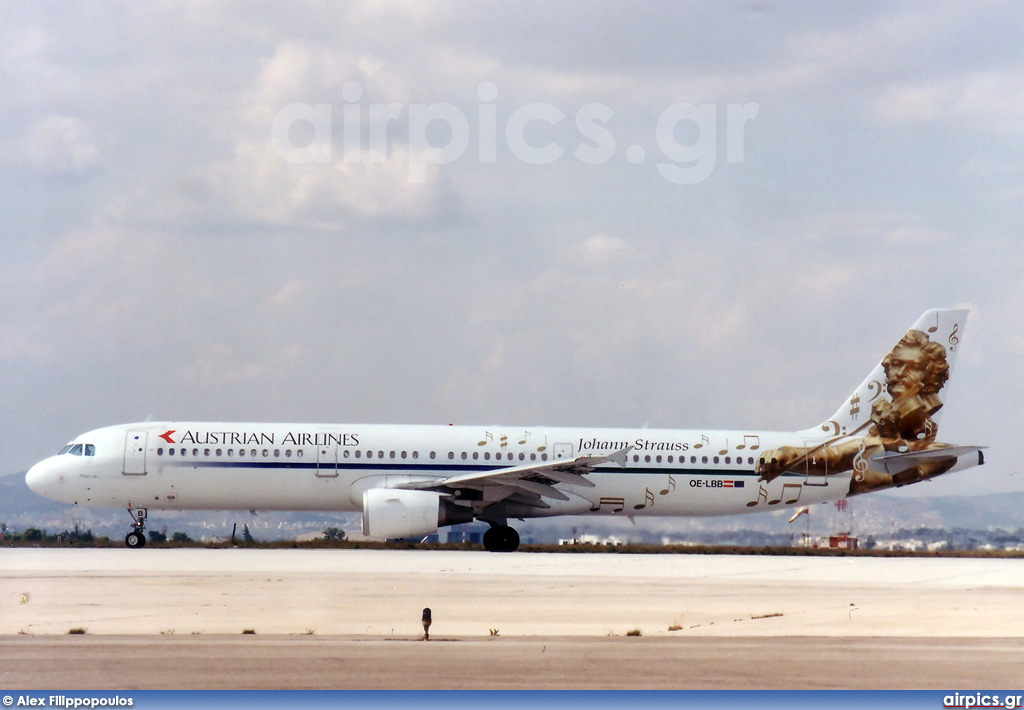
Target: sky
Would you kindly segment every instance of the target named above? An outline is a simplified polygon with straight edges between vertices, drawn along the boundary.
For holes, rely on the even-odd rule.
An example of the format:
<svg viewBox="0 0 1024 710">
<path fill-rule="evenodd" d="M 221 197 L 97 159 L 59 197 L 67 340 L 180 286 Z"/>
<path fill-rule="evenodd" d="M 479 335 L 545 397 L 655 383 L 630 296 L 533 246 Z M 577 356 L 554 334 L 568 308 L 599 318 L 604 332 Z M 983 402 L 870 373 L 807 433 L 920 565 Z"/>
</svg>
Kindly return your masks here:
<svg viewBox="0 0 1024 710">
<path fill-rule="evenodd" d="M 372 422 L 801 430 L 827 418 L 926 308 L 970 308 L 939 439 L 988 446 L 986 466 L 908 489 L 916 496 L 1024 491 L 1024 471 L 1015 452 L 1024 412 L 1024 252 L 1020 238 L 1024 183 L 1024 18 L 1017 3 L 345 2 L 75 3 L 2 1 L 0 10 L 0 475 L 20 473 L 87 429 L 142 420 Z"/>
</svg>

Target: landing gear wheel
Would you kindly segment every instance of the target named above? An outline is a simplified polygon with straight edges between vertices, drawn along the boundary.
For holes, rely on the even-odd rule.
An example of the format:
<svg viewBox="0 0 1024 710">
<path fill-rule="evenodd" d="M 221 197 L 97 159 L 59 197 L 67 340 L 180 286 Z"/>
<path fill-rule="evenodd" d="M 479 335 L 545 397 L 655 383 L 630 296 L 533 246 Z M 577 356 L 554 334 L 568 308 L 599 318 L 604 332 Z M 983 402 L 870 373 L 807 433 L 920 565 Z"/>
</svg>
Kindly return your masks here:
<svg viewBox="0 0 1024 710">
<path fill-rule="evenodd" d="M 518 548 L 520 540 L 519 536 L 516 530 L 509 526 L 505 525 L 495 525 L 488 529 L 484 534 L 483 539 L 483 543 L 486 550 L 492 552 L 513 552 Z"/>
<path fill-rule="evenodd" d="M 127 535 L 125 539 L 126 546 L 130 548 L 139 548 L 144 547 L 146 542 L 145 531 L 145 525 L 148 513 L 147 509 L 143 508 L 137 508 L 133 510 L 129 504 L 128 511 L 133 520 L 132 529 Z"/>
</svg>

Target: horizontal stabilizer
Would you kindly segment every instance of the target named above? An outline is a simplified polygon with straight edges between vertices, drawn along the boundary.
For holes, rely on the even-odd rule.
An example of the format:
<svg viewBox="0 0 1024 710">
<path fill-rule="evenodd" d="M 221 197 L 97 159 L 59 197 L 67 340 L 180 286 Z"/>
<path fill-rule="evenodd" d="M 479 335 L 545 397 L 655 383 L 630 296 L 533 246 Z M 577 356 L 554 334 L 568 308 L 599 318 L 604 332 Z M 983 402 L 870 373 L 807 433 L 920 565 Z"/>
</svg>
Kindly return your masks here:
<svg viewBox="0 0 1024 710">
<path fill-rule="evenodd" d="M 890 474 L 896 474 L 922 464 L 942 460 L 955 459 L 976 452 L 980 455 L 981 450 L 987 447 L 971 446 L 952 446 L 949 447 L 907 452 L 905 453 L 889 452 L 871 457 L 872 466 L 877 470 Z"/>
</svg>

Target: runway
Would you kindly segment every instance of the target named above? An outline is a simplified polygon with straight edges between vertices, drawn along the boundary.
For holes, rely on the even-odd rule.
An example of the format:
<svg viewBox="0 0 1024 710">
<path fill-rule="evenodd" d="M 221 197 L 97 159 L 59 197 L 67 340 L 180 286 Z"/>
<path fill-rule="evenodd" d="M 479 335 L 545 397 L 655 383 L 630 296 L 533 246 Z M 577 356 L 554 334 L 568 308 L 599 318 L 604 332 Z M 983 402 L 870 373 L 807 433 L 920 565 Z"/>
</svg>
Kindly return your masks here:
<svg viewBox="0 0 1024 710">
<path fill-rule="evenodd" d="M 1024 560 L 514 553 L 431 551 L 187 549 L 99 550 L 94 549 L 1 549 L 0 677 L 7 688 L 689 688 L 1015 688 L 1024 658 L 1024 618 L 1018 607 L 1024 587 Z M 431 641 L 422 642 L 421 610 L 432 608 Z"/>
</svg>

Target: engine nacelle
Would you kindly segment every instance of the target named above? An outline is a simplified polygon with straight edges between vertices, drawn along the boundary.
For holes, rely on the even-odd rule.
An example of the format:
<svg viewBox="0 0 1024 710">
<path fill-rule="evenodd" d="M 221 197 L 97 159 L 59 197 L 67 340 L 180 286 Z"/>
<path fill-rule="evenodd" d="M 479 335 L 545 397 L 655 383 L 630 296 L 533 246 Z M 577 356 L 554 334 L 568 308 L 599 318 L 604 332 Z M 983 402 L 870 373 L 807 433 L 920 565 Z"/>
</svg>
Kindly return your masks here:
<svg viewBox="0 0 1024 710">
<path fill-rule="evenodd" d="M 474 518 L 470 509 L 454 505 L 439 492 L 381 488 L 373 488 L 363 492 L 363 534 L 369 537 L 383 540 L 412 536 L 423 536 L 436 533 L 440 526 L 469 522 Z"/>
</svg>

